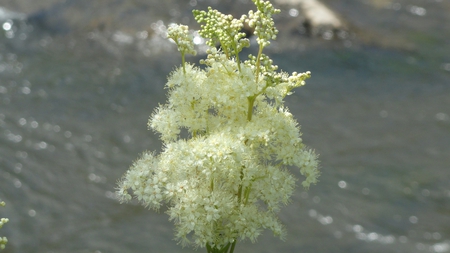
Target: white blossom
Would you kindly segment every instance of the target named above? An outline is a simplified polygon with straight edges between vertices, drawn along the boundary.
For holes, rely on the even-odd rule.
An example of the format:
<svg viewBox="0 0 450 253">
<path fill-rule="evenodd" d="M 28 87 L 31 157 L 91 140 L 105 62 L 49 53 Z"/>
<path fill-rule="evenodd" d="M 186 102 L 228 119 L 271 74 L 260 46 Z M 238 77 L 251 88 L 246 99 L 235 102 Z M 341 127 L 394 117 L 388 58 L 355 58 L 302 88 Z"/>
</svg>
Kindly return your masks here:
<svg viewBox="0 0 450 253">
<path fill-rule="evenodd" d="M 245 18 L 258 33 L 261 49 L 268 45 L 268 41 L 274 38 L 277 32 L 273 25 L 271 15 L 278 12 L 267 1 L 253 0 L 259 9 L 236 21 L 232 17 L 215 12 L 197 12 L 196 20 L 208 24 L 202 34 L 207 34 L 215 29 L 216 34 L 211 37 L 226 41 L 228 52 L 222 52 L 213 46 L 207 51 L 208 57 L 201 62 L 206 66 L 202 69 L 191 64 L 185 64 L 171 73 L 167 81 L 168 95 L 167 103 L 158 107 L 149 120 L 148 126 L 160 136 L 164 145 L 161 154 L 145 152 L 127 171 L 118 185 L 118 195 L 122 201 L 130 201 L 132 195 L 145 206 L 157 210 L 166 204 L 168 217 L 175 225 L 175 236 L 182 244 L 214 249 L 218 252 L 239 240 L 249 239 L 254 242 L 264 229 L 271 229 L 276 236 L 284 239 L 285 231 L 277 216 L 282 206 L 288 204 L 297 180 L 288 170 L 293 166 L 298 167 L 305 178 L 301 184 L 306 188 L 316 183 L 319 175 L 317 155 L 303 144 L 299 125 L 283 102 L 284 98 L 292 93 L 292 89 L 302 86 L 310 76 L 310 72 L 289 74 L 282 72 L 277 72 L 277 68 L 269 57 L 261 53 L 242 64 L 232 52 L 240 52 L 242 45 L 234 42 L 242 36 L 237 32 Z M 173 26 L 171 38 L 183 38 L 183 44 L 178 43 L 180 51 L 190 51 L 185 33 L 188 28 Z M 189 136 L 181 135 L 181 129 L 187 130 Z"/>
</svg>

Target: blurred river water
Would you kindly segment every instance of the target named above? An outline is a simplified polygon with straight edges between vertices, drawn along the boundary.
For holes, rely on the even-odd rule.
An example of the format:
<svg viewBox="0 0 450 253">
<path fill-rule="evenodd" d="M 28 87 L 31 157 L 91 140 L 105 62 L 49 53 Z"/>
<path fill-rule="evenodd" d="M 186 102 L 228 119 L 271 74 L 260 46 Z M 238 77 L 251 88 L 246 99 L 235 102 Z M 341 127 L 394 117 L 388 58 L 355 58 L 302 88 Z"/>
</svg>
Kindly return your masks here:
<svg viewBox="0 0 450 253">
<path fill-rule="evenodd" d="M 240 14 L 252 6 L 250 1 L 240 0 L 143 1 L 135 0 L 112 1 L 0 0 L 0 198 L 8 204 L 0 210 L 0 216 L 11 220 L 0 231 L 9 241 L 4 253 L 44 252 L 48 253 L 201 252 L 205 249 L 181 248 L 173 239 L 173 227 L 163 209 L 159 214 L 148 210 L 136 203 L 120 205 L 114 197 L 116 182 L 142 151 L 160 150 L 161 144 L 157 136 L 146 128 L 148 118 L 158 104 L 165 101 L 164 85 L 167 76 L 181 60 L 173 44 L 165 40 L 165 28 L 172 22 L 183 22 L 196 27 L 190 14 L 193 8 L 205 9 L 209 4 L 225 13 Z M 287 241 L 283 242 L 266 232 L 255 245 L 247 241 L 237 244 L 236 252 L 332 252 L 339 253 L 450 252 L 450 2 L 443 0 L 323 0 L 346 24 L 345 31 L 326 30 L 316 36 L 308 36 L 302 24 L 301 10 L 294 6 L 281 6 L 279 39 L 266 51 L 282 69 L 289 72 L 311 70 L 312 78 L 287 99 L 287 104 L 301 125 L 304 142 L 320 154 L 322 176 L 319 183 L 306 191 L 299 187 L 290 204 L 279 214 L 288 231 Z M 198 63 L 201 55 L 188 59 Z M 203 41 L 197 37 L 200 51 Z"/>
</svg>

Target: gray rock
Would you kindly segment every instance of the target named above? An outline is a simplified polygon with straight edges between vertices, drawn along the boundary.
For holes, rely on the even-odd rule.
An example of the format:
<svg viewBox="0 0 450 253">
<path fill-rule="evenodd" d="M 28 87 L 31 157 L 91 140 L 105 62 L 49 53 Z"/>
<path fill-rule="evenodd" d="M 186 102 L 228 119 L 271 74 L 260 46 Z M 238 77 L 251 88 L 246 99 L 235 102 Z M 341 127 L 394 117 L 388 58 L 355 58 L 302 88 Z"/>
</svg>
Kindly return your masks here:
<svg viewBox="0 0 450 253">
<path fill-rule="evenodd" d="M 303 25 L 308 35 L 320 35 L 327 39 L 331 39 L 336 32 L 342 30 L 348 30 L 345 26 L 343 21 L 338 17 L 338 15 L 321 2 L 316 0 L 275 0 L 276 4 L 286 5 L 294 7 L 299 7 L 303 14 L 304 18 Z"/>
</svg>

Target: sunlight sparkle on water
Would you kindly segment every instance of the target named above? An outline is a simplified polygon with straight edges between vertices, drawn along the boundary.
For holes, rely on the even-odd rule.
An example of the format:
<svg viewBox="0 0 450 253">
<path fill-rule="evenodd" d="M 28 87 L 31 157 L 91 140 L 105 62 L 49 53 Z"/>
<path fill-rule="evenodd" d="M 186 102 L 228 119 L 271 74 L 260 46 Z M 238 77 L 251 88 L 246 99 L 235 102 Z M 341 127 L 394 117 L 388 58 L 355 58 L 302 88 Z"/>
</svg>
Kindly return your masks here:
<svg viewBox="0 0 450 253">
<path fill-rule="evenodd" d="M 422 16 L 426 15 L 426 9 L 422 7 L 416 6 L 411 6 L 409 9 L 410 12 L 415 15 Z"/>
<path fill-rule="evenodd" d="M 299 15 L 299 11 L 297 9 L 293 8 L 289 10 L 289 15 L 292 17 L 297 17 Z"/>
<path fill-rule="evenodd" d="M 10 31 L 12 27 L 12 21 L 8 20 L 9 21 L 4 22 L 2 26 L 2 28 L 6 31 Z"/>
</svg>

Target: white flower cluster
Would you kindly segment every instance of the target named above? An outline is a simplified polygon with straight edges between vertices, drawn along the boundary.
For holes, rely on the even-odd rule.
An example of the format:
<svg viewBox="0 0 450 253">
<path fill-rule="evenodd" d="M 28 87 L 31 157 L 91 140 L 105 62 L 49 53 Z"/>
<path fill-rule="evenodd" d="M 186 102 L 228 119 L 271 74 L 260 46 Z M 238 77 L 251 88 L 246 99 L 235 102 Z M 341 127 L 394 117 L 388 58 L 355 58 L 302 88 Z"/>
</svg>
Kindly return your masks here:
<svg viewBox="0 0 450 253">
<path fill-rule="evenodd" d="M 264 229 L 269 229 L 282 238 L 285 232 L 277 216 L 281 206 L 287 204 L 294 190 L 296 179 L 287 169 L 291 166 L 299 167 L 301 175 L 306 177 L 302 184 L 307 188 L 316 182 L 319 175 L 317 157 L 313 151 L 306 148 L 302 142 L 299 126 L 283 102 L 285 96 L 291 94 L 291 90 L 304 84 L 304 80 L 310 77 L 310 73 L 277 73 L 269 57 L 260 54 L 244 64 L 239 64 L 238 60 L 211 46 L 206 60 L 200 61 L 207 66 L 203 70 L 190 64 L 185 64 L 171 73 L 166 84 L 169 91 L 167 104 L 159 106 L 149 120 L 149 127 L 160 135 L 165 147 L 159 155 L 146 151 L 130 168 L 119 183 L 118 194 L 122 201 L 130 201 L 132 197 L 128 190 L 145 206 L 157 210 L 165 203 L 168 207 L 167 213 L 176 226 L 176 238 L 185 245 L 208 248 L 208 252 L 227 252 L 231 245 L 231 253 L 237 241 L 247 239 L 254 242 Z M 253 0 L 263 6 L 268 6 L 267 2 Z M 224 31 L 231 23 L 225 23 Z M 267 66 L 261 72 L 260 66 Z M 202 14 L 205 19 L 209 16 Z"/>
<path fill-rule="evenodd" d="M 0 235 L 0 250 L 4 249 L 6 244 L 7 244 L 8 241 L 6 237 L 1 237 Z M 3 225 L 9 221 L 9 219 L 7 218 L 1 218 L 0 221 L 0 227 L 1 229 Z M 5 206 L 5 202 L 1 201 L 0 202 L 0 206 Z"/>
<path fill-rule="evenodd" d="M 181 25 L 174 24 L 170 25 L 167 31 L 168 32 L 168 36 L 167 37 L 171 39 L 175 42 L 177 46 L 179 51 L 183 54 L 187 53 L 189 54 L 196 55 L 196 51 L 194 48 L 194 44 L 192 39 L 192 35 L 189 32 L 188 26 L 182 25 Z"/>
</svg>

